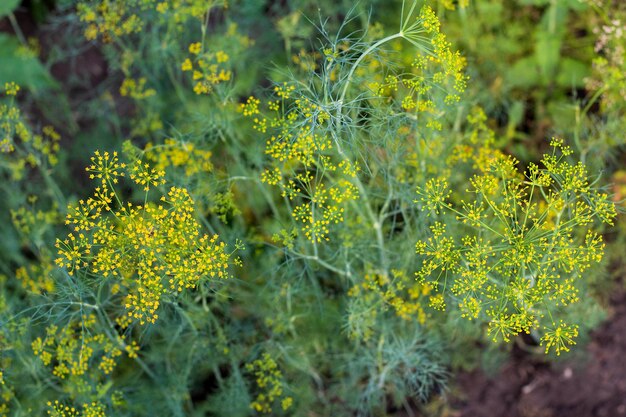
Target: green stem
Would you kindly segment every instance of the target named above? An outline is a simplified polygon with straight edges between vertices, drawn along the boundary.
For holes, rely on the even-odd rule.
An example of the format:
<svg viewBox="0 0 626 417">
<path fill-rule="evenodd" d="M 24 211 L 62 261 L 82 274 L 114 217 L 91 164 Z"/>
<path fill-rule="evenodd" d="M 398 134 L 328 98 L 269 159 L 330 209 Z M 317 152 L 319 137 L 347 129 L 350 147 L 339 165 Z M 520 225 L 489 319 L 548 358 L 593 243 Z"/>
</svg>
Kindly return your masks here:
<svg viewBox="0 0 626 417">
<path fill-rule="evenodd" d="M 393 35 L 388 36 L 376 42 L 363 52 L 355 62 L 351 68 L 346 79 L 345 84 L 339 99 L 339 105 L 338 114 L 341 115 L 341 107 L 349 86 L 352 80 L 354 73 L 361 62 L 364 58 L 384 44 L 395 39 L 404 38 L 402 31 Z"/>
<path fill-rule="evenodd" d="M 340 128 L 343 112 L 343 104 L 356 70 L 364 59 L 374 51 L 378 49 L 383 45 L 396 39 L 407 39 L 402 29 L 400 32 L 388 36 L 376 42 L 366 49 L 357 59 L 352 66 L 347 76 L 337 104 L 336 118 L 337 122 L 334 132 L 334 140 L 339 154 L 346 160 L 348 159 L 341 146 L 339 139 L 339 126 Z M 389 268 L 389 263 L 385 247 L 384 237 L 382 231 L 382 220 L 385 216 L 384 211 L 386 207 L 382 209 L 378 216 L 374 213 L 365 188 L 365 187 L 357 175 L 353 180 L 354 185 L 358 188 L 360 196 L 364 201 L 364 205 L 373 227 L 376 234 L 376 240 L 379 251 L 380 261 L 383 275 L 387 277 Z"/>
<path fill-rule="evenodd" d="M 13 13 L 11 12 L 7 16 L 16 35 L 19 40 L 24 46 L 25 46 L 29 45 Z"/>
</svg>

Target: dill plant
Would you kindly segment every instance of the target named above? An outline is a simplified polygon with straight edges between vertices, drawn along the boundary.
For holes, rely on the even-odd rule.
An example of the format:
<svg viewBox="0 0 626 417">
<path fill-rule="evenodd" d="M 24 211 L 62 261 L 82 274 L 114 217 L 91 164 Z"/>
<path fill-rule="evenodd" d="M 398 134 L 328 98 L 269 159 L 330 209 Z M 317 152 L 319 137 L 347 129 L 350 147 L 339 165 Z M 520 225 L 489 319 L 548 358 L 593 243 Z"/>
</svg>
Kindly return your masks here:
<svg viewBox="0 0 626 417">
<path fill-rule="evenodd" d="M 94 153 L 84 175 L 95 182 L 83 199 L 66 201 L 52 186 L 52 212 L 15 210 L 14 226 L 27 236 L 43 220 L 55 229 L 63 218 L 67 229 L 56 233 L 56 247 L 39 232 L 39 260 L 7 272 L 5 280 L 20 288 L 26 302 L 2 298 L 1 414 L 74 416 L 189 415 L 301 415 L 315 410 L 324 415 L 377 415 L 395 407 L 414 408 L 408 397 L 424 401 L 446 385 L 453 342 L 445 325 L 463 318 L 498 344 L 528 331 L 549 351 L 562 352 L 575 342 L 579 324 L 568 315 L 578 302 L 588 273 L 599 263 L 604 249 L 599 223 L 612 224 L 616 209 L 563 142 L 556 139 L 540 163 L 521 169 L 517 160 L 499 149 L 484 111 L 466 104 L 466 61 L 443 34 L 434 9 L 402 1 L 400 20 L 392 32 L 351 13 L 332 35 L 328 20 L 319 23 L 319 46 L 300 49 L 288 71 L 276 70 L 271 91 L 253 88 L 239 59 L 255 44 L 227 19 L 224 3 L 189 0 L 80 1 L 78 12 L 87 39 L 102 41 L 111 65 L 124 76 L 111 82 L 113 89 L 136 106 L 139 117 L 124 125 L 122 151 L 102 149 Z M 46 131 L 54 153 L 59 138 Z M 12 98 L 17 86 L 5 88 Z"/>
<path fill-rule="evenodd" d="M 413 328 L 427 320 L 422 302 L 432 289 L 416 282 L 405 271 L 410 270 L 413 260 L 402 247 L 408 239 L 416 239 L 419 231 L 411 227 L 422 215 L 410 205 L 413 185 L 408 177 L 398 178 L 395 174 L 401 169 L 410 170 L 412 162 L 405 159 L 407 152 L 429 152 L 427 144 L 450 120 L 444 109 L 453 108 L 465 87 L 464 60 L 450 48 L 431 8 L 419 10 L 415 4 L 404 11 L 398 33 L 372 40 L 370 32 L 357 39 L 330 36 L 321 29 L 326 39 L 316 62 L 313 53 L 304 69 L 315 67 L 314 73 L 297 74 L 274 87 L 274 96 L 265 101 L 253 96 L 240 105 L 241 114 L 250 120 L 256 135 L 267 136 L 265 152 L 268 161 L 261 180 L 275 189 L 280 200 L 270 203 L 275 217 L 283 224 L 273 235 L 274 243 L 283 246 L 285 275 L 301 264 L 305 275 L 318 282 L 312 288 L 316 291 L 348 291 L 344 327 L 356 347 L 329 345 L 330 352 L 363 357 L 363 364 L 349 363 L 344 371 L 355 381 L 364 378 L 372 385 L 359 396 L 347 394 L 351 405 L 363 412 L 385 406 L 387 393 L 401 403 L 402 391 L 424 396 L 444 379 L 445 371 L 434 357 L 436 342 L 425 343 L 426 336 Z M 267 323 L 274 332 L 300 333 L 304 326 L 280 321 L 281 314 Z M 405 62 L 395 62 L 393 48 L 400 48 L 418 56 Z M 401 346 L 416 353 L 405 360 L 399 359 Z M 292 285 L 309 293 L 312 285 L 300 282 Z M 342 393 L 345 389 L 338 374 L 332 378 Z M 294 311 L 291 320 L 302 321 Z M 387 313 L 389 306 L 393 306 L 394 314 Z M 425 129 L 412 131 L 418 125 Z"/>
</svg>

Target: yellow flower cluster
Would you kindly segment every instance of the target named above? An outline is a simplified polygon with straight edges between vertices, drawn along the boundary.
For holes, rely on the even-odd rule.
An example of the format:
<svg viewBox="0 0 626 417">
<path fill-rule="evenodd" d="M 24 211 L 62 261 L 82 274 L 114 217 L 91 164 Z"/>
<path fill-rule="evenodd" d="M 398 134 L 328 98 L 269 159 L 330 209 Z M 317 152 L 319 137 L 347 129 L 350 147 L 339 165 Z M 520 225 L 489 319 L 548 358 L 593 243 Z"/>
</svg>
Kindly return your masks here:
<svg viewBox="0 0 626 417">
<path fill-rule="evenodd" d="M 33 341 L 31 346 L 35 355 L 39 357 L 43 364 L 52 368 L 52 374 L 58 378 L 63 379 L 70 377 L 91 377 L 96 368 L 102 376 L 111 374 L 115 368 L 118 359 L 123 353 L 125 345 L 124 341 L 119 337 L 115 340 L 111 340 L 103 334 L 94 332 L 96 321 L 94 315 L 82 316 L 82 320 L 75 320 L 62 329 L 55 325 L 49 325 L 44 338 L 38 337 Z"/>
<path fill-rule="evenodd" d="M 318 62 L 319 62 L 322 56 L 319 52 L 315 51 L 307 51 L 301 48 L 297 55 L 296 54 L 292 55 L 291 61 L 301 70 L 307 73 L 312 73 L 318 70 L 319 66 Z"/>
<path fill-rule="evenodd" d="M 130 170 L 130 178 L 137 184 L 142 186 L 144 191 L 149 191 L 151 187 L 156 187 L 165 183 L 165 171 L 152 168 L 149 163 L 146 162 L 136 161 Z"/>
<path fill-rule="evenodd" d="M 457 219 L 477 232 L 457 240 L 448 233 L 444 224 L 438 223 L 431 227 L 432 236 L 416 244 L 416 251 L 422 258 L 422 264 L 416 275 L 419 282 L 427 281 L 442 294 L 440 307 L 445 308 L 443 296 L 451 293 L 463 316 L 469 319 L 485 318 L 489 323 L 488 332 L 493 338 L 508 341 L 511 336 L 539 327 L 546 333 L 542 341 L 548 350 L 554 346 L 557 354 L 564 350 L 576 335 L 576 328 L 562 323 L 558 326 L 543 323 L 544 319 L 578 301 L 579 280 L 583 273 L 602 259 L 604 246 L 601 236 L 593 228 L 593 220 L 612 225 L 617 211 L 608 196 L 592 188 L 584 165 L 568 163 L 565 157 L 572 151 L 560 140 L 555 138 L 551 143 L 553 151 L 542 158 L 543 169 L 531 163 L 524 174 L 518 172 L 516 159 L 493 151 L 480 171 L 470 180 L 469 198 L 456 205 L 449 201 L 449 190 L 443 181 L 435 179 L 418 188 L 419 202 L 427 209 L 441 208 L 456 215 Z"/>
<path fill-rule="evenodd" d="M 278 368 L 278 366 L 274 359 L 268 354 L 264 353 L 261 359 L 258 359 L 246 365 L 246 369 L 254 375 L 259 392 L 254 400 L 250 405 L 255 411 L 268 414 L 273 412 L 271 411 L 275 401 L 280 400 L 282 410 L 287 410 L 292 406 L 293 398 L 284 395 L 283 378 L 282 373 Z"/>
<path fill-rule="evenodd" d="M 366 75 L 370 78 L 369 87 L 377 96 L 394 98 L 407 113 L 419 114 L 426 126 L 435 130 L 442 130 L 441 122 L 437 120 L 443 112 L 441 106 L 450 105 L 458 102 L 466 87 L 467 77 L 464 72 L 466 62 L 459 52 L 452 49 L 452 45 L 440 31 L 440 23 L 434 11 L 428 7 L 424 7 L 420 12 L 413 27 L 402 38 L 409 39 L 412 46 L 419 41 L 428 52 L 424 54 L 419 54 L 401 74 L 388 74 L 388 71 L 382 71 L 383 62 L 392 59 L 389 52 L 381 51 L 378 56 L 368 58 L 367 64 L 356 73 L 362 76 Z M 405 52 L 403 43 L 399 42 L 394 45 L 394 54 Z M 437 97 L 445 90 L 446 94 L 440 101 Z M 414 37 L 413 31 L 417 32 Z"/>
<path fill-rule="evenodd" d="M 172 168 L 178 168 L 183 169 L 186 176 L 189 177 L 201 173 L 211 172 L 213 169 L 213 165 L 211 161 L 211 151 L 198 148 L 195 144 L 188 142 L 182 142 L 171 138 L 167 138 L 162 145 L 155 145 L 149 142 L 144 149 L 146 159 L 151 162 L 155 169 L 161 171 Z"/>
<path fill-rule="evenodd" d="M 233 23 L 226 29 L 225 39 L 228 39 L 228 45 L 221 42 L 216 43 L 222 47 L 214 46 L 213 50 L 208 50 L 207 45 L 210 41 L 206 39 L 201 42 L 194 42 L 188 46 L 189 55 L 182 63 L 180 67 L 182 71 L 191 73 L 191 78 L 193 82 L 193 91 L 197 94 L 210 94 L 217 85 L 233 80 L 233 72 L 229 67 L 231 60 L 230 54 L 238 54 L 243 50 L 249 47 L 253 42 L 250 38 L 239 33 L 237 29 L 237 25 Z"/>
<path fill-rule="evenodd" d="M 376 110 L 380 111 L 380 119 L 373 120 L 370 125 L 387 127 L 390 113 L 405 120 L 385 142 L 384 148 L 377 150 L 375 154 L 380 159 L 385 170 L 391 170 L 395 179 L 402 184 L 423 184 L 426 178 L 437 176 L 448 178 L 451 173 L 450 165 L 443 164 L 456 142 L 455 138 L 442 136 L 437 132 L 450 122 L 449 117 L 466 86 L 467 77 L 464 73 L 465 61 L 452 47 L 440 30 L 440 24 L 434 12 L 426 6 L 413 17 L 414 7 L 409 11 L 399 32 L 380 39 L 383 35 L 381 25 L 373 25 L 365 38 L 372 44 L 356 61 L 355 78 L 362 81 L 359 97 L 373 96 L 367 102 Z M 380 135 L 387 134 L 381 129 Z M 387 44 L 386 48 L 380 47 Z"/>
<path fill-rule="evenodd" d="M 94 40 L 100 38 L 105 42 L 110 42 L 118 38 L 141 32 L 147 25 L 156 23 L 171 24 L 178 30 L 184 30 L 184 23 L 190 19 L 201 19 L 213 8 L 219 6 L 224 3 L 214 1 L 210 2 L 203 0 L 99 0 L 95 1 L 84 1 L 78 4 L 77 11 L 81 20 L 87 24 L 84 34 L 87 40 Z"/>
<path fill-rule="evenodd" d="M 16 96 L 20 89 L 19 85 L 18 85 L 14 82 L 6 82 L 4 86 L 5 94 L 8 96 Z"/>
<path fill-rule="evenodd" d="M 380 302 L 384 303 L 384 308 L 391 307 L 400 318 L 410 321 L 415 319 L 419 324 L 424 324 L 427 317 L 423 307 L 424 300 L 430 293 L 432 289 L 429 284 L 409 279 L 405 272 L 398 270 L 391 270 L 391 277 L 378 274 L 366 274 L 364 278 L 363 282 L 352 287 L 348 292 L 348 296 L 364 298 L 366 303 L 373 306 Z"/>
<path fill-rule="evenodd" d="M 50 275 L 55 266 L 49 254 L 45 253 L 36 263 L 32 263 L 18 268 L 15 272 L 15 276 L 25 290 L 41 294 L 47 293 L 49 294 L 53 292 L 55 288 L 54 278 Z"/>
<path fill-rule="evenodd" d="M 15 94 L 20 88 L 13 83 L 8 83 L 6 87 L 6 94 L 10 99 L 8 104 L 0 103 L 0 154 L 12 154 L 12 157 L 5 162 L 14 180 L 23 179 L 27 165 L 32 168 L 53 166 L 58 163 L 57 154 L 59 150 L 60 135 L 50 126 L 45 126 L 40 133 L 33 133 L 26 123 L 20 110 L 15 103 Z"/>
<path fill-rule="evenodd" d="M 259 108 L 260 100 L 252 96 L 247 99 L 246 103 L 240 103 L 239 109 L 243 114 L 243 115 L 247 117 L 251 117 L 256 115 L 260 113 Z M 255 119 L 255 122 L 259 120 Z"/>
<path fill-rule="evenodd" d="M 358 199 L 359 192 L 353 181 L 359 169 L 354 163 L 337 155 L 333 142 L 328 136 L 315 133 L 316 126 L 326 123 L 331 116 L 319 106 L 304 98 L 292 98 L 295 88 L 287 84 L 275 86 L 276 101 L 271 100 L 266 103 L 267 113 L 262 113 L 259 107 L 261 101 L 251 96 L 245 103 L 240 105 L 240 110 L 245 116 L 253 119 L 253 127 L 262 133 L 271 128 L 271 136 L 267 139 L 265 152 L 271 159 L 268 168 L 260 175 L 263 182 L 280 188 L 282 196 L 288 199 L 293 205 L 291 214 L 308 240 L 317 243 L 328 240 L 332 225 L 344 222 L 345 204 Z"/>
<path fill-rule="evenodd" d="M 150 2 L 156 5 L 155 10 L 159 13 L 166 16 L 170 19 L 177 23 L 181 23 L 190 18 L 200 19 L 213 8 L 216 7 L 222 6 L 226 8 L 228 4 L 226 0 L 222 1 L 213 1 L 209 2 L 202 0 L 154 0 Z"/>
<path fill-rule="evenodd" d="M 105 407 L 99 402 L 94 401 L 94 402 L 83 404 L 82 415 L 81 417 L 106 417 Z"/>
<path fill-rule="evenodd" d="M 415 201 L 420 202 L 426 210 L 439 214 L 441 209 L 447 206 L 446 202 L 451 193 L 446 179 L 442 178 L 434 178 L 429 180 L 428 180 L 422 189 L 420 189 L 420 199 Z"/>
<path fill-rule="evenodd" d="M 547 329 L 542 338 L 542 341 L 545 345 L 546 353 L 549 353 L 550 348 L 554 347 L 556 354 L 559 355 L 562 351 L 569 352 L 569 346 L 576 344 L 575 339 L 578 335 L 578 325 L 565 325 L 562 321 L 557 325 L 552 322 L 552 327 Z"/>
<path fill-rule="evenodd" d="M 224 68 L 224 64 L 228 62 L 230 58 L 228 54 L 222 50 L 218 50 L 214 52 L 204 51 L 201 42 L 189 44 L 189 53 L 193 56 L 190 58 L 186 58 L 181 67 L 182 71 L 191 72 L 194 83 L 194 92 L 197 94 L 208 94 L 212 92 L 215 85 L 231 80 L 232 76 L 232 71 Z"/>
<path fill-rule="evenodd" d="M 469 5 L 470 0 L 438 0 L 438 3 L 448 10 L 455 10 L 457 5 L 458 5 L 459 8 L 463 9 L 468 7 Z"/>
<path fill-rule="evenodd" d="M 15 210 L 11 210 L 11 217 L 14 227 L 21 233 L 26 236 L 27 236 L 34 232 L 42 229 L 48 226 L 58 224 L 62 220 L 62 216 L 58 209 L 55 205 L 49 210 L 36 209 L 32 206 L 22 206 Z M 36 198 L 31 198 L 30 201 L 36 200 Z"/>
<path fill-rule="evenodd" d="M 93 180 L 95 179 L 99 179 L 103 187 L 110 186 L 118 183 L 118 177 L 123 177 L 126 175 L 122 170 L 126 168 L 126 163 L 119 163 L 119 158 L 117 152 L 111 154 L 107 151 L 103 153 L 97 150 L 91 158 L 92 164 L 87 167 L 86 171 L 90 173 L 89 178 Z"/>
<path fill-rule="evenodd" d="M 97 152 L 87 170 L 99 183 L 91 197 L 69 206 L 66 223 L 74 230 L 63 240 L 57 239 L 58 257 L 55 262 L 72 274 L 82 270 L 104 277 L 114 277 L 125 295 L 123 303 L 129 317 L 141 324 L 155 322 L 158 317 L 157 311 L 165 293 L 175 294 L 215 278 L 227 278 L 230 257 L 223 242 L 218 242 L 218 236 L 202 235 L 195 215 L 194 203 L 186 189 L 173 187 L 161 198 L 158 204 L 148 203 L 137 205 L 122 202 L 113 184 L 127 174 L 146 190 L 146 199 L 151 186 L 163 184 L 162 173 L 139 161 L 132 162 L 129 169 L 125 163 L 120 163 L 116 153 L 110 154 Z"/>
<path fill-rule="evenodd" d="M 47 404 L 48 408 L 47 413 L 50 417 L 106 417 L 105 407 L 101 403 L 96 401 L 89 403 L 83 404 L 81 411 L 74 407 L 62 404 L 57 399 L 53 402 L 49 401 Z"/>
<path fill-rule="evenodd" d="M 157 91 L 152 88 L 145 89 L 146 81 L 144 77 L 137 79 L 129 78 L 125 78 L 120 87 L 120 95 L 124 97 L 130 97 L 136 100 L 142 100 L 155 95 Z"/>
<path fill-rule="evenodd" d="M 87 40 L 94 40 L 100 37 L 105 42 L 110 42 L 117 38 L 130 34 L 140 32 L 143 28 L 144 24 L 137 14 L 136 5 L 137 1 L 129 2 L 113 0 L 103 0 L 93 3 L 83 2 L 78 4 L 77 11 L 81 21 L 87 23 L 87 27 L 84 32 L 84 35 Z"/>
<path fill-rule="evenodd" d="M 57 400 L 53 402 L 48 402 L 49 409 L 47 411 L 48 415 L 52 417 L 80 417 L 80 413 L 76 408 L 68 406 L 69 405 L 64 405 Z"/>
</svg>

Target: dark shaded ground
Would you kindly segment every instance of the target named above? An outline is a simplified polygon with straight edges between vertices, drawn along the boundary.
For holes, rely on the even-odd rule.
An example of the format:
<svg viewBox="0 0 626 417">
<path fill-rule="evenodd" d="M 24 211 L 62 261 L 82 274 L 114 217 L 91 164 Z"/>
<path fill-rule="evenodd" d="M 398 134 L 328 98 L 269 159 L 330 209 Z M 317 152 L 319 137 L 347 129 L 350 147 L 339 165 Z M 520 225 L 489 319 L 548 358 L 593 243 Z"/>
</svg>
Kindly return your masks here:
<svg viewBox="0 0 626 417">
<path fill-rule="evenodd" d="M 611 300 L 612 307 L 611 318 L 596 330 L 588 347 L 588 357 L 584 363 L 547 364 L 527 355 L 512 358 L 496 376 L 489 378 L 480 370 L 458 376 L 458 391 L 463 397 L 452 400 L 455 417 L 613 417 L 626 416 L 626 295 L 622 292 L 613 296 Z"/>
</svg>

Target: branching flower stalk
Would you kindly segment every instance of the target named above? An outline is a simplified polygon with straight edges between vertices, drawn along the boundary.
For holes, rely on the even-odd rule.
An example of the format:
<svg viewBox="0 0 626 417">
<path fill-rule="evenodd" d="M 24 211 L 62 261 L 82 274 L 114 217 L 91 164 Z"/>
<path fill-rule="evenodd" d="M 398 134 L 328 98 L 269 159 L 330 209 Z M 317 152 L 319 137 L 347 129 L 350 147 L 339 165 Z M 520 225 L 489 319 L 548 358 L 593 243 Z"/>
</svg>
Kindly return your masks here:
<svg viewBox="0 0 626 417">
<path fill-rule="evenodd" d="M 349 159 L 343 150 L 341 139 L 343 135 L 344 123 L 343 105 L 355 72 L 364 59 L 388 43 L 398 39 L 402 39 L 410 43 L 421 53 L 434 57 L 436 50 L 448 47 L 444 37 L 439 32 L 439 22 L 433 11 L 429 7 L 424 7 L 417 17 L 413 17 L 417 7 L 417 2 L 412 2 L 411 6 L 405 16 L 406 1 L 403 0 L 400 27 L 400 31 L 377 41 L 367 48 L 356 60 L 352 65 L 343 83 L 343 87 L 336 103 L 335 124 L 332 134 L 337 151 L 342 158 Z M 358 175 L 350 179 L 358 189 L 361 200 L 359 203 L 352 202 L 352 206 L 358 209 L 364 206 L 376 235 L 376 239 L 379 255 L 381 272 L 384 276 L 388 276 L 389 270 L 389 262 L 385 247 L 385 241 L 382 229 L 382 225 L 387 216 L 386 210 L 389 204 L 391 193 L 391 189 L 389 195 L 378 214 L 374 212 L 365 187 Z M 462 79 L 465 77 L 461 73 L 457 78 Z M 421 36 L 423 34 L 433 36 Z M 434 44 L 435 48 L 431 49 Z"/>
</svg>

